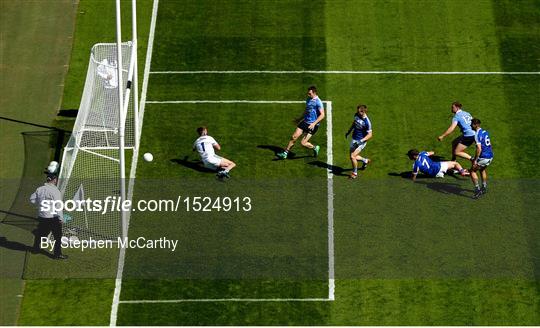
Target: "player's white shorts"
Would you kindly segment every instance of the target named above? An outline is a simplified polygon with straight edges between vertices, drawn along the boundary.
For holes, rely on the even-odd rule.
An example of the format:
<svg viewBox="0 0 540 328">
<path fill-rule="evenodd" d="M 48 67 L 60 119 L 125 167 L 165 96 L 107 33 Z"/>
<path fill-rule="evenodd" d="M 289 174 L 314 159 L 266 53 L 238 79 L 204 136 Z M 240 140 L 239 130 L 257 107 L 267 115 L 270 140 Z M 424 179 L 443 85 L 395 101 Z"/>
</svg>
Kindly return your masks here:
<svg viewBox="0 0 540 328">
<path fill-rule="evenodd" d="M 219 155 L 215 155 L 213 156 L 212 156 L 203 161 L 204 166 L 209 169 L 216 170 L 219 168 L 222 160 L 222 157 L 218 156 Z"/>
<path fill-rule="evenodd" d="M 494 158 L 478 158 L 477 163 L 477 165 L 481 168 L 485 168 L 490 165 L 493 159 Z"/>
<path fill-rule="evenodd" d="M 350 151 L 351 153 L 355 151 L 362 151 L 365 147 L 367 143 L 366 141 L 364 142 L 362 142 L 358 140 L 351 140 L 350 145 Z"/>
<path fill-rule="evenodd" d="M 440 162 L 440 169 L 438 173 L 436 175 L 437 178 L 443 178 L 445 173 L 447 172 L 448 168 L 448 163 L 446 162 Z"/>
</svg>

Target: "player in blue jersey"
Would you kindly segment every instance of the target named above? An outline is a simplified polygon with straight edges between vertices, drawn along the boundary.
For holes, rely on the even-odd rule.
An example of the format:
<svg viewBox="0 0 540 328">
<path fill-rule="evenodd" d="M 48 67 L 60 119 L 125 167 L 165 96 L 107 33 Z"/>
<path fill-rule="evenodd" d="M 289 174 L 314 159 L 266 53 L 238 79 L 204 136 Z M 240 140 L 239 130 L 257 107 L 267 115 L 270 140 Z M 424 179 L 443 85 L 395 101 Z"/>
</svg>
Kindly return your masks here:
<svg viewBox="0 0 540 328">
<path fill-rule="evenodd" d="M 360 152 L 365 148 L 368 140 L 372 138 L 372 128 L 371 123 L 367 115 L 368 110 L 366 105 L 357 105 L 357 113 L 355 113 L 353 123 L 345 135 L 346 139 L 352 131 L 352 138 L 349 149 L 351 162 L 353 167 L 353 171 L 350 176 L 350 179 L 357 179 L 358 161 L 361 161 L 364 169 L 370 162 L 370 159 L 360 156 Z"/>
<path fill-rule="evenodd" d="M 317 94 L 317 90 L 315 86 L 310 86 L 307 93 L 308 97 L 306 101 L 306 107 L 302 117 L 297 120 L 298 124 L 297 127 L 284 151 L 277 154 L 278 157 L 282 159 L 286 159 L 290 150 L 294 145 L 298 138 L 303 135 L 301 142 L 302 146 L 312 150 L 315 158 L 318 154 L 320 149 L 320 145 L 314 145 L 308 141 L 317 131 L 321 121 L 325 118 L 325 114 L 323 104 Z"/>
<path fill-rule="evenodd" d="M 458 171 L 461 176 L 465 176 L 469 174 L 458 162 L 454 161 L 448 161 L 436 162 L 431 159 L 430 156 L 434 155 L 434 151 L 424 151 L 420 152 L 416 149 L 412 149 L 408 151 L 407 155 L 410 159 L 414 161 L 412 175 L 412 180 L 415 181 L 418 173 L 421 172 L 431 177 L 443 178 L 445 173 L 450 169 L 454 169 Z"/>
<path fill-rule="evenodd" d="M 474 143 L 474 136 L 475 134 L 471 127 L 472 115 L 462 109 L 462 105 L 458 102 L 453 102 L 451 106 L 451 110 L 454 115 L 452 119 L 452 122 L 448 129 L 441 135 L 437 138 L 440 142 L 448 135 L 454 131 L 456 127 L 460 128 L 462 135 L 458 137 L 452 141 L 452 161 L 455 161 L 457 156 L 470 160 L 471 156 L 465 152 L 466 148 Z"/>
<path fill-rule="evenodd" d="M 494 157 L 490 138 L 488 131 L 482 129 L 480 120 L 476 118 L 472 118 L 471 126 L 475 132 L 476 151 L 475 155 L 472 159 L 471 178 L 475 188 L 474 198 L 476 199 L 487 192 L 487 168 L 491 163 Z M 480 187 L 477 171 L 480 172 L 482 180 L 482 187 Z"/>
</svg>

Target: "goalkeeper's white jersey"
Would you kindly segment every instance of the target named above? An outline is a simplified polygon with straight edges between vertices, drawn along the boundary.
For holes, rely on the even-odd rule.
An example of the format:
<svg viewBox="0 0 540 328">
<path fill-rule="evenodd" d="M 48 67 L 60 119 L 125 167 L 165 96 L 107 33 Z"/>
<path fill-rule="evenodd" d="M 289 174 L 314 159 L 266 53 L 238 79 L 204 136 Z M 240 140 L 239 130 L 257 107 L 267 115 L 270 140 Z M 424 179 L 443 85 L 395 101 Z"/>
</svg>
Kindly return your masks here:
<svg viewBox="0 0 540 328">
<path fill-rule="evenodd" d="M 207 136 L 202 136 L 197 139 L 194 143 L 194 147 L 198 152 L 200 156 L 203 161 L 207 161 L 215 156 L 214 145 L 218 143 L 216 141 L 213 137 L 206 135 Z"/>
</svg>

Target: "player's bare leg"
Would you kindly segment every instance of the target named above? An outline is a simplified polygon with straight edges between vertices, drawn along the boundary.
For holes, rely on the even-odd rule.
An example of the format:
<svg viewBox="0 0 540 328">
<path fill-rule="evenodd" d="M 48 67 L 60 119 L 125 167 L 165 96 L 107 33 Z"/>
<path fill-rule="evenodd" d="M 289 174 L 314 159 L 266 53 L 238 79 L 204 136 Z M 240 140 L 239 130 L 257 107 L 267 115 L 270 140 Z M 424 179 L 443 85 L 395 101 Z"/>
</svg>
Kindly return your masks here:
<svg viewBox="0 0 540 328">
<path fill-rule="evenodd" d="M 452 159 L 450 160 L 455 161 L 456 159 L 456 150 L 458 143 L 459 145 L 460 137 L 456 137 L 452 142 L 452 150 L 451 148 Z"/>
<path fill-rule="evenodd" d="M 474 193 L 473 198 L 477 199 L 478 198 L 482 195 L 479 183 L 479 178 L 477 173 L 478 169 L 478 165 L 473 165 L 471 168 L 470 172 L 471 180 L 474 186 Z"/>
<path fill-rule="evenodd" d="M 312 135 L 313 134 L 308 133 L 302 138 L 301 143 L 303 147 L 313 150 L 313 153 L 314 157 L 317 157 L 320 149 L 320 146 L 316 145 L 314 145 L 308 141 L 311 139 Z"/>
<path fill-rule="evenodd" d="M 356 157 L 357 161 L 361 161 L 366 165 L 370 163 L 371 161 L 371 160 L 365 157 L 363 157 L 359 155 L 357 156 Z"/>
<path fill-rule="evenodd" d="M 485 167 L 480 169 L 482 180 L 482 194 L 488 193 L 487 192 L 487 171 Z"/>
<path fill-rule="evenodd" d="M 232 161 L 225 158 L 222 158 L 219 165 L 219 169 L 221 169 L 217 174 L 218 178 L 230 178 L 230 174 L 229 176 L 230 170 L 232 170 L 235 166 L 236 168 L 236 164 Z"/>
<path fill-rule="evenodd" d="M 301 145 L 305 147 L 306 148 L 310 149 L 314 149 L 316 147 L 308 141 L 311 139 L 312 135 L 308 133 L 303 137 L 301 141 Z"/>
<path fill-rule="evenodd" d="M 303 134 L 303 130 L 297 127 L 291 138 L 285 150 L 288 151 L 294 146 L 298 138 Z"/>
<path fill-rule="evenodd" d="M 350 159 L 352 164 L 353 170 L 349 178 L 351 179 L 355 179 L 357 178 L 358 160 L 357 156 L 356 151 L 355 151 L 350 154 Z"/>
<path fill-rule="evenodd" d="M 447 163 L 449 171 L 450 170 L 457 170 L 461 176 L 464 176 L 469 175 L 469 172 L 462 167 L 458 162 L 454 161 L 449 161 L 445 163 Z"/>
<path fill-rule="evenodd" d="M 277 154 L 278 157 L 284 159 L 286 159 L 290 150 L 295 144 L 298 138 L 303 134 L 303 130 L 297 127 L 291 138 L 287 146 L 284 151 Z"/>
<path fill-rule="evenodd" d="M 225 171 L 229 171 L 236 167 L 236 164 L 232 161 L 225 158 L 222 158 L 220 165 L 220 167 L 224 169 Z"/>
<path fill-rule="evenodd" d="M 360 161 L 363 163 L 363 167 L 364 167 L 371 161 L 367 158 L 365 158 L 360 155 L 361 149 L 355 149 L 350 155 L 350 159 L 353 167 L 353 171 L 350 176 L 351 179 L 355 179 L 357 176 L 358 165 L 358 161 Z"/>
<path fill-rule="evenodd" d="M 456 157 L 457 156 L 469 160 L 471 159 L 471 155 L 465 152 L 467 146 L 464 145 L 458 142 L 454 149 L 453 155 L 452 157 L 454 161 Z"/>
</svg>

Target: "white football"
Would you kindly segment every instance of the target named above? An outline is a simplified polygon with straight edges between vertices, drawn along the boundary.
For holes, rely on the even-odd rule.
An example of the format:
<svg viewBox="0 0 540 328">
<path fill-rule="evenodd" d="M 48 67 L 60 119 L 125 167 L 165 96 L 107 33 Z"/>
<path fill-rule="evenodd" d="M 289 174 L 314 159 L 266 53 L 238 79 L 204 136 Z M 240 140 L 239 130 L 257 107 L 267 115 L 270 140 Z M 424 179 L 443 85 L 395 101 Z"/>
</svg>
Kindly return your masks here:
<svg viewBox="0 0 540 328">
<path fill-rule="evenodd" d="M 143 156 L 144 160 L 147 162 L 151 162 L 153 159 L 153 155 L 150 153 L 145 153 Z"/>
</svg>

